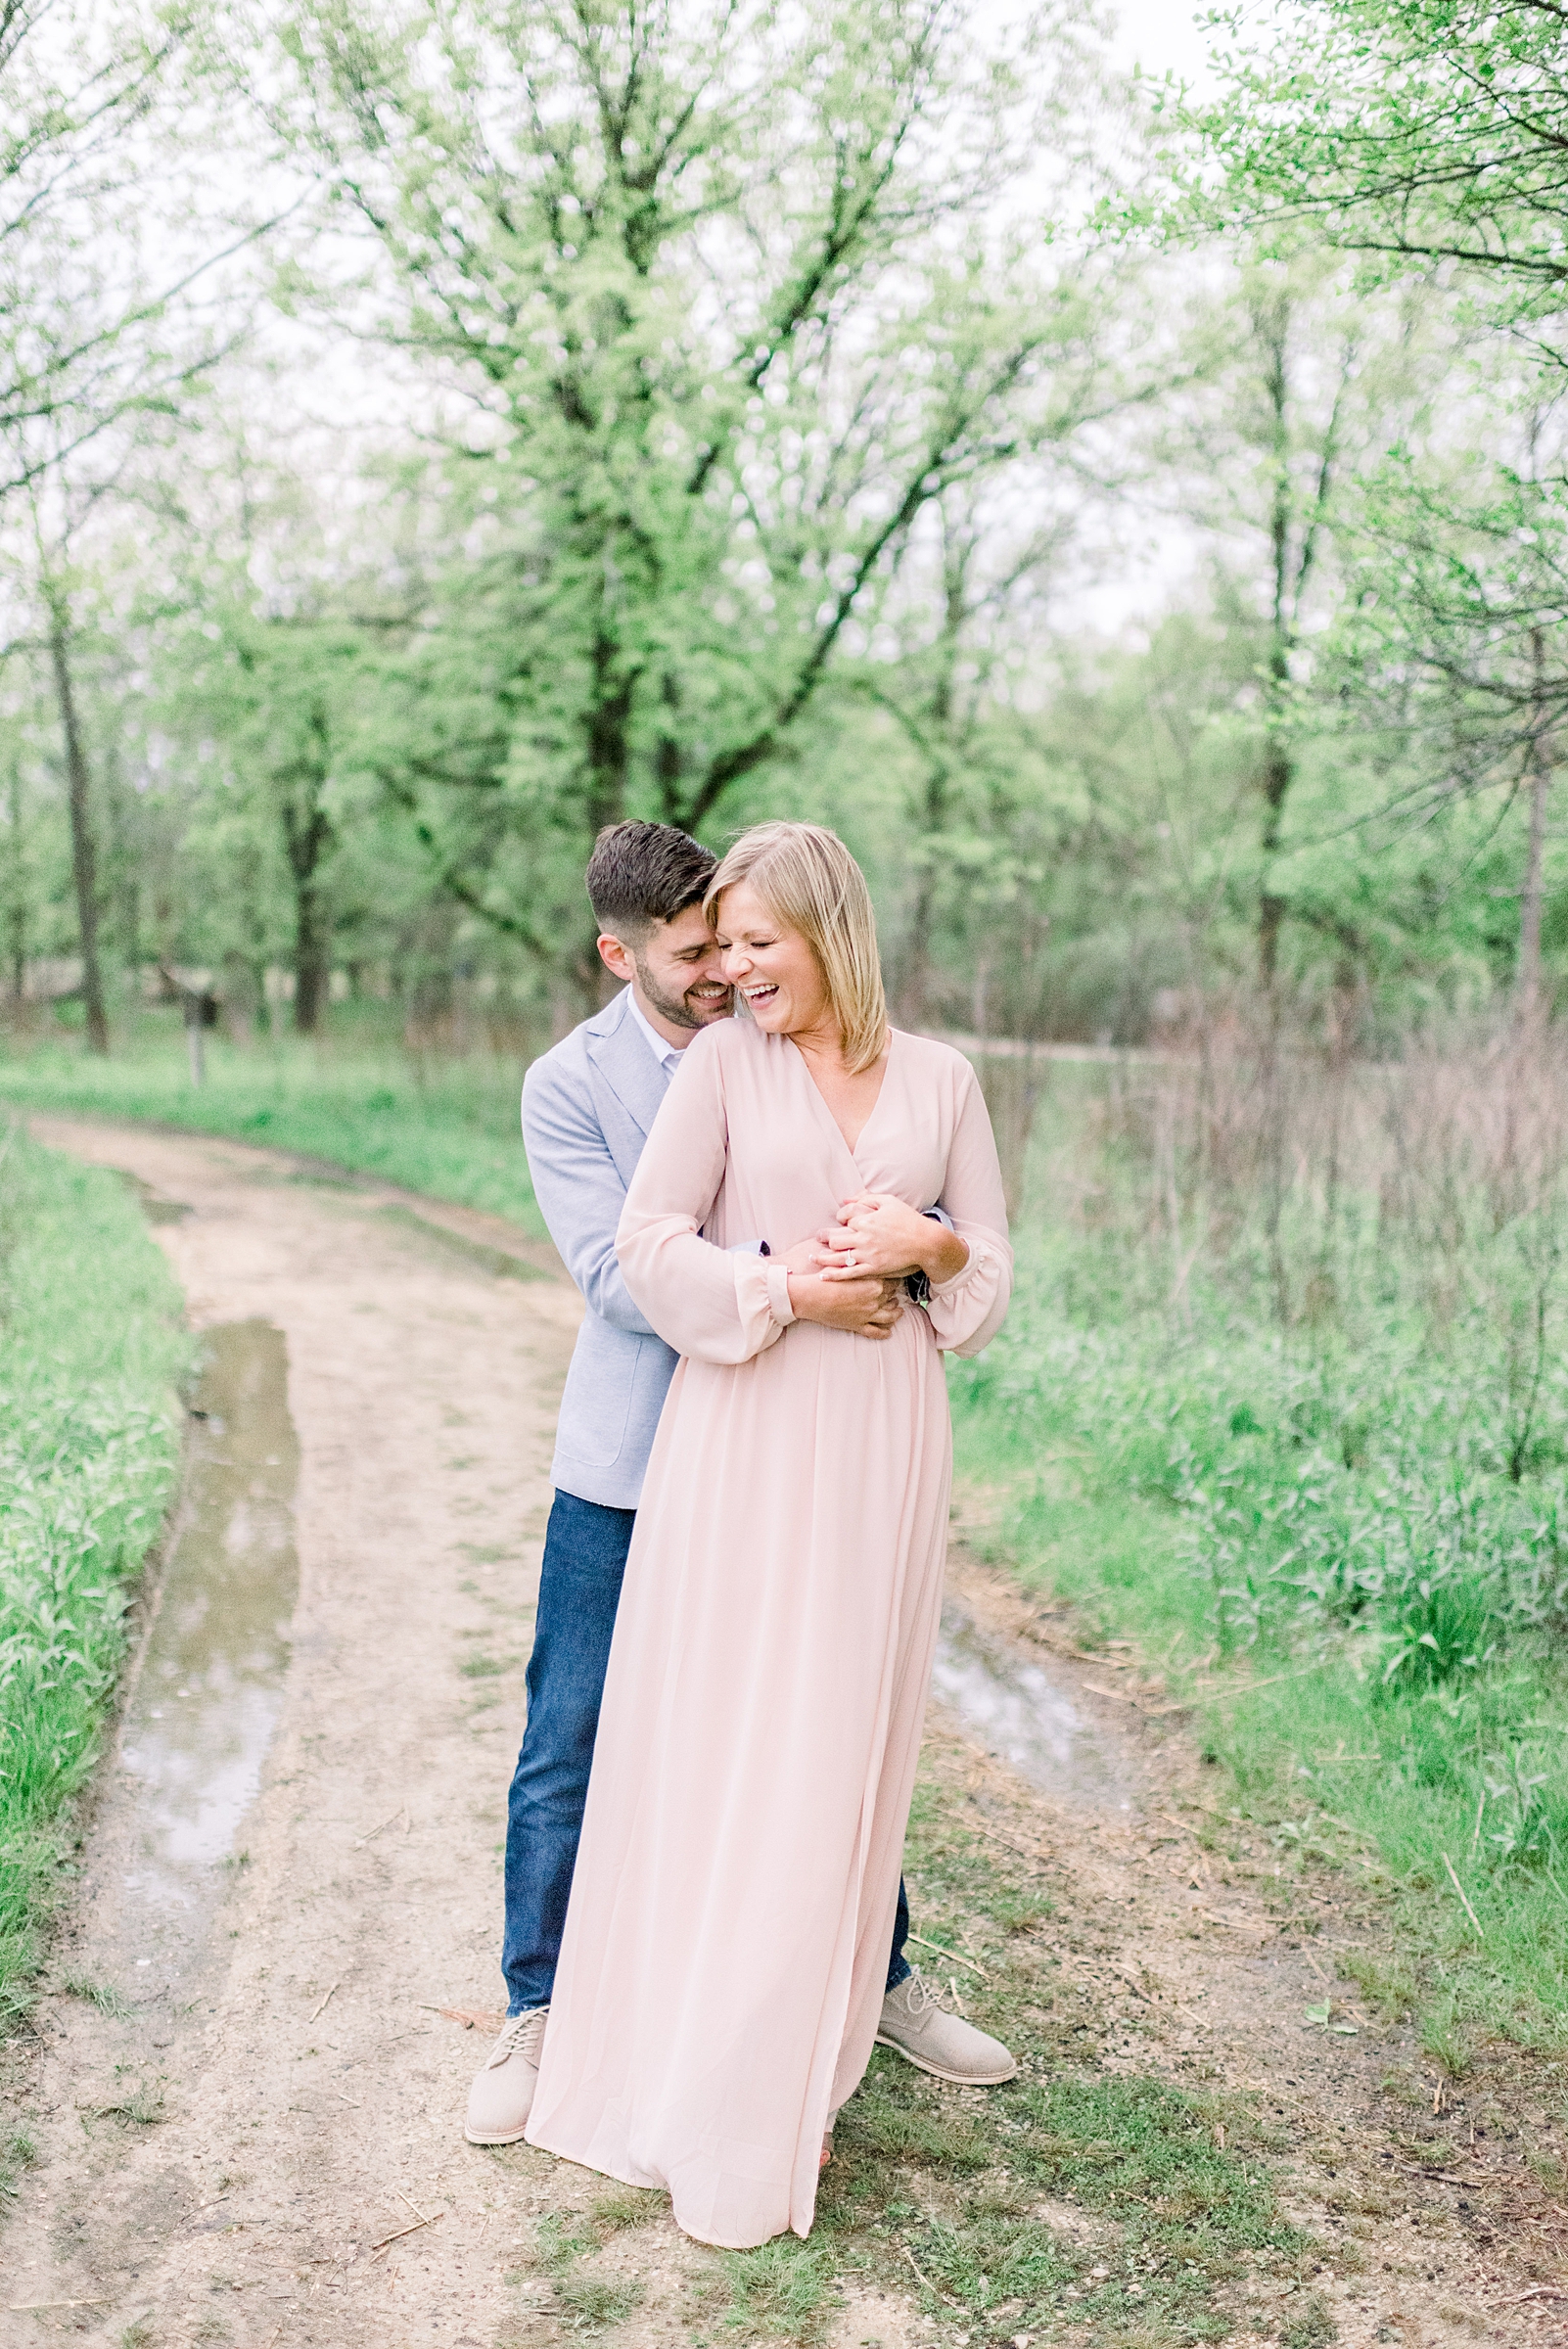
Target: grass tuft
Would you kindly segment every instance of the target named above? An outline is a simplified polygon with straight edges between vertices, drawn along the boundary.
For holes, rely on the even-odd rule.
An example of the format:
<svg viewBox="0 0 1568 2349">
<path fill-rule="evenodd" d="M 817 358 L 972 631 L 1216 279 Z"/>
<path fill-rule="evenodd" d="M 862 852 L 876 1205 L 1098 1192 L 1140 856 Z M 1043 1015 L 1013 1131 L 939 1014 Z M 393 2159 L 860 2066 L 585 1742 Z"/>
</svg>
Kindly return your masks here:
<svg viewBox="0 0 1568 2349">
<path fill-rule="evenodd" d="M 0 2151 L 0 2208 L 8 2207 L 20 2193 L 22 2175 L 36 2159 L 35 2142 L 24 2131 L 13 2133 Z"/>
<path fill-rule="evenodd" d="M 726 2330 L 758 2338 L 781 2338 L 809 2344 L 818 2338 L 830 2310 L 831 2256 L 826 2244 L 790 2235 L 778 2238 L 754 2251 L 721 2253 L 718 2264 L 730 2290 L 730 2305 L 722 2321 Z"/>
<path fill-rule="evenodd" d="M 161 2092 L 143 2085 L 116 2100 L 86 2108 L 94 2118 L 115 2120 L 129 2126 L 150 2127 L 162 2123 L 166 2118 Z"/>
<path fill-rule="evenodd" d="M 549 2214 L 538 2222 L 533 2250 L 534 2268 L 551 2281 L 558 2318 L 571 2330 L 593 2334 L 623 2325 L 641 2303 L 644 2287 L 635 2277 L 611 2276 L 583 2264 L 623 2228 L 639 2224 L 668 2205 L 665 2195 L 639 2195 L 627 2188 L 598 2198 L 589 2213 L 571 2229 L 558 2214 Z"/>
<path fill-rule="evenodd" d="M 1315 2293 L 1283 2323 L 1280 2335 L 1282 2349 L 1328 2349 L 1338 2337 L 1338 2327 L 1324 2300 Z"/>
<path fill-rule="evenodd" d="M 101 2012 L 115 2018 L 122 2018 L 130 2012 L 130 2005 L 121 1993 L 113 1986 L 83 1977 L 72 1977 L 62 1984 L 62 1995 L 77 1999 L 95 2005 Z"/>
</svg>

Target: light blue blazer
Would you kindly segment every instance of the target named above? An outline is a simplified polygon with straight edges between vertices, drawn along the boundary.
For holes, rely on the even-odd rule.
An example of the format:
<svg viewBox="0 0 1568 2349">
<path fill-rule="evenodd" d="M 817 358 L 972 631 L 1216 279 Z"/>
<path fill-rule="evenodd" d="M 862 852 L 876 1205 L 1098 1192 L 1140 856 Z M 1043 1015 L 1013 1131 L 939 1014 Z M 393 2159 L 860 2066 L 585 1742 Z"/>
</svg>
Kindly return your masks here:
<svg viewBox="0 0 1568 2349">
<path fill-rule="evenodd" d="M 636 1508 L 663 1404 L 678 1358 L 644 1318 L 624 1286 L 614 1245 L 625 1195 L 669 1080 L 629 1013 L 629 988 L 530 1067 L 523 1087 L 522 1125 L 533 1188 L 552 1238 L 587 1307 L 571 1362 L 561 1405 L 551 1478 L 557 1489 L 604 1506 Z"/>
</svg>

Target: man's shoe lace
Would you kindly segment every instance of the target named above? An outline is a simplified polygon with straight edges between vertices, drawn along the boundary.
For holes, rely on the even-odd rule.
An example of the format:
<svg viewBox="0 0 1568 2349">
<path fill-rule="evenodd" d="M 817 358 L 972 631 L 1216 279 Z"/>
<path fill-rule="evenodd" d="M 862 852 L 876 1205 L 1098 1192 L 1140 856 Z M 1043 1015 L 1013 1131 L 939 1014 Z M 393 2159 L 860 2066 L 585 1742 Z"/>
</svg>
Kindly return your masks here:
<svg viewBox="0 0 1568 2349">
<path fill-rule="evenodd" d="M 543 2033 L 549 2010 L 547 2004 L 530 2009 L 527 2009 L 508 2019 L 489 2056 L 486 2068 L 495 2068 L 515 2054 L 537 2067 L 542 2046 Z"/>
<path fill-rule="evenodd" d="M 906 1981 L 898 1986 L 895 1995 L 901 1995 L 901 2001 L 911 2020 L 917 2020 L 929 2010 L 945 2013 L 952 2011 L 945 2002 L 948 1995 L 945 1986 L 928 1984 L 919 1968 L 912 1966 Z"/>
</svg>

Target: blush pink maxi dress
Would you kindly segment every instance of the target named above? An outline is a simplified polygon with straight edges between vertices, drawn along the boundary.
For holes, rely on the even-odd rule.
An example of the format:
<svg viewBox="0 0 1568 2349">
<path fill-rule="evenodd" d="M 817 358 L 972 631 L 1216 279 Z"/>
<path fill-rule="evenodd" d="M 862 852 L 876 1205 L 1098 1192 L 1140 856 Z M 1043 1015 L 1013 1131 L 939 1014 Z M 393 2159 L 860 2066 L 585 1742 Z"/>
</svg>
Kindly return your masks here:
<svg viewBox="0 0 1568 2349">
<path fill-rule="evenodd" d="M 941 1351 L 979 1352 L 1002 1322 L 1012 1263 L 995 1147 L 971 1064 L 946 1045 L 895 1031 L 879 1098 L 852 1154 L 796 1046 L 739 1018 L 704 1030 L 684 1052 L 625 1201 L 617 1247 L 628 1290 L 681 1357 L 663 1411 L 628 1556 L 529 2142 L 639 2188 L 668 2188 L 681 2229 L 712 2244 L 742 2249 L 812 2225 L 823 2132 L 865 2072 L 877 2031 L 943 1587 L 950 1478 L 950 1425 Z M 904 1313 L 885 1344 L 793 1320 L 781 1265 L 729 1247 L 765 1238 L 776 1256 L 835 1220 L 841 1200 L 861 1191 L 893 1192 L 920 1211 L 941 1203 L 971 1250 L 964 1271 Z"/>
</svg>

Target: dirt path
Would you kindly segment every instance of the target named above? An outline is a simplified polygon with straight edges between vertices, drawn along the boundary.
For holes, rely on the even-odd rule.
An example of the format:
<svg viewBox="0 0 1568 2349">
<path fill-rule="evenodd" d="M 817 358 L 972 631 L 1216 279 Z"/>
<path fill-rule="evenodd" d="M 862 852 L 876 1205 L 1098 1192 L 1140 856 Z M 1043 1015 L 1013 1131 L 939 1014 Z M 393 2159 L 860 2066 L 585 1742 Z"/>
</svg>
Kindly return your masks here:
<svg viewBox="0 0 1568 2349">
<path fill-rule="evenodd" d="M 727 2335 L 712 2301 L 713 2263 L 660 2218 L 609 2219 L 593 2290 L 571 2295 L 537 2257 L 540 2216 L 594 2210 L 600 2183 L 523 2148 L 479 2155 L 460 2142 L 461 2105 L 484 2037 L 441 2010 L 495 2010 L 500 1842 L 544 1519 L 553 1414 L 578 1308 L 544 1257 L 490 1219 L 324 1179 L 279 1152 L 38 1118 L 38 1138 L 130 1174 L 145 1187 L 197 1326 L 265 1323 L 282 1333 L 299 1471 L 293 1505 L 300 1589 L 275 1730 L 230 1864 L 177 1915 L 146 1911 L 145 1795 L 124 1745 L 107 1767 L 80 1889 L 14 2090 L 37 2151 L 0 2245 L 0 2337 L 71 2337 L 143 2349 L 228 2342 L 240 2349 L 530 2349 L 606 2326 L 626 2349 Z M 1568 2306 L 1540 2287 L 1557 2222 L 1526 2160 L 1563 2154 L 1562 2111 L 1525 2110 L 1486 2086 L 1433 2117 L 1434 2076 L 1398 2023 L 1380 2025 L 1332 1975 L 1344 1916 L 1237 1832 L 1226 1850 L 1179 1727 L 1107 1670 L 1052 1651 L 1048 1666 L 1104 1767 L 1055 1795 L 1033 1790 L 934 1707 L 925 1784 L 961 1844 L 991 1837 L 998 1868 L 1049 1884 L 1057 1915 L 1024 1947 L 1025 2021 L 1042 2052 L 1096 2045 L 1107 2066 L 1249 2093 L 1280 2126 L 1276 2159 L 1294 2207 L 1324 2246 L 1311 2294 L 1349 2344 L 1563 2338 Z M 846 2278 L 817 2334 L 831 2349 L 1009 2340 L 1004 2320 L 961 2330 L 921 2296 Z M 1028 1660 L 1065 1641 L 981 1568 L 959 1566 L 959 1596 L 998 1654 Z M 1297 2349 L 1322 2349 L 1331 2334 L 1301 2322 L 1303 2285 L 1238 2277 L 1224 2304 L 1232 2325 Z M 1303 2019 L 1327 1995 L 1355 2039 Z M 283 1438 L 267 1437 L 256 1473 L 282 1474 Z M 144 1688 L 126 1720 L 156 1718 Z"/>
</svg>

